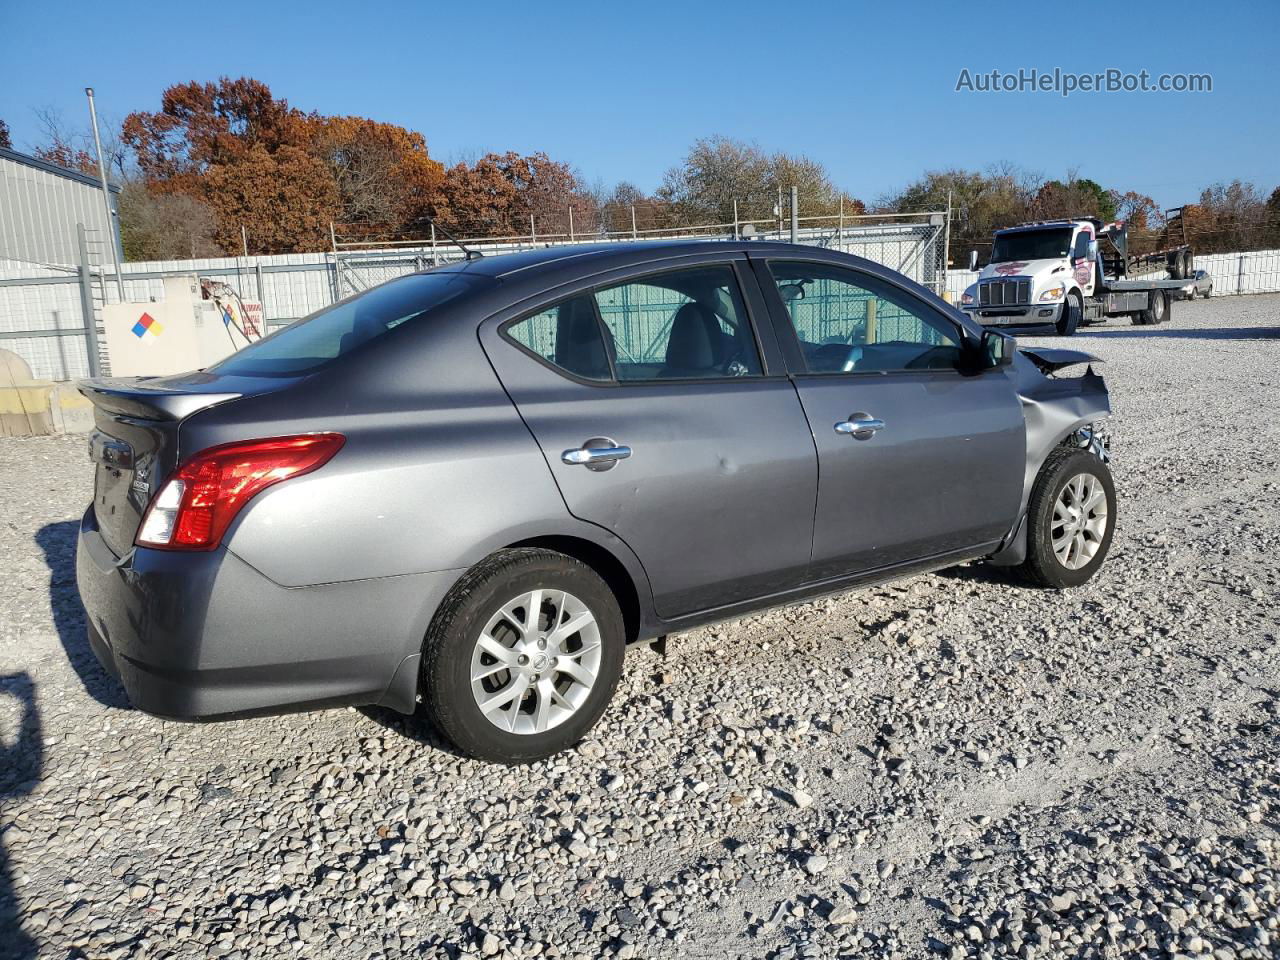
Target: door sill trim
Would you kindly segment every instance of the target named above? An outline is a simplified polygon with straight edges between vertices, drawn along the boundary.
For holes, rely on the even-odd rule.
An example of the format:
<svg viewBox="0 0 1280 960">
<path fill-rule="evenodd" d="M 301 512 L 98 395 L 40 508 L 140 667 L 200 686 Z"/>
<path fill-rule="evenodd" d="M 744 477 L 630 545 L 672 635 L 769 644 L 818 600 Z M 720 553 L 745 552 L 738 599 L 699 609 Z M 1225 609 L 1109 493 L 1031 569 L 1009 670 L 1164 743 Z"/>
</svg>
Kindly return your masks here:
<svg viewBox="0 0 1280 960">
<path fill-rule="evenodd" d="M 939 569 L 992 554 L 1000 547 L 1000 540 L 892 565 L 807 583 L 776 593 L 658 621 L 659 628 L 650 631 L 655 635 L 671 632 L 681 632 L 704 624 L 736 618 L 750 613 L 863 587 L 872 586 Z"/>
</svg>

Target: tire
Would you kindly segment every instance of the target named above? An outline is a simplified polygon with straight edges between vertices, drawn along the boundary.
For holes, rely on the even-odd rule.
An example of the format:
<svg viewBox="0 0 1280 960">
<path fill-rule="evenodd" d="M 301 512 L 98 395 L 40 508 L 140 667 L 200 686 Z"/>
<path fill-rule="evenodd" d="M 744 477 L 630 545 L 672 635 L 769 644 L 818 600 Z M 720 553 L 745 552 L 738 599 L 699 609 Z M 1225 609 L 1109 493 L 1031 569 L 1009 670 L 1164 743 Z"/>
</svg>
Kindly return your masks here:
<svg viewBox="0 0 1280 960">
<path fill-rule="evenodd" d="M 1133 325 L 1154 325 L 1162 322 L 1167 318 L 1169 310 L 1169 299 L 1165 291 L 1159 289 L 1151 291 L 1147 307 L 1139 313 L 1133 315 Z"/>
<path fill-rule="evenodd" d="M 1167 271 L 1170 279 L 1184 279 L 1183 266 L 1183 262 L 1180 251 L 1174 251 L 1167 254 Z"/>
<path fill-rule="evenodd" d="M 1027 558 L 1018 569 L 1022 576 L 1033 584 L 1059 590 L 1081 585 L 1096 573 L 1110 550 L 1116 519 L 1116 494 L 1107 465 L 1092 453 L 1076 447 L 1059 447 L 1049 455 L 1037 477 L 1027 509 Z M 1071 554 L 1069 542 L 1067 559 L 1062 558 L 1053 538 L 1055 531 L 1059 532 L 1059 548 L 1062 542 L 1061 517 L 1070 513 L 1070 500 L 1074 498 L 1075 483 L 1081 476 L 1090 478 L 1083 484 L 1090 494 L 1101 493 L 1103 498 L 1084 515 L 1087 521 L 1100 506 L 1106 509 L 1101 527 L 1082 526 L 1083 552 Z M 1072 484 L 1071 492 L 1063 493 Z"/>
<path fill-rule="evenodd" d="M 1075 333 L 1083 314 L 1083 302 L 1080 294 L 1073 290 L 1068 292 L 1063 302 L 1062 315 L 1056 325 L 1057 332 L 1061 336 L 1070 336 Z"/>
<path fill-rule="evenodd" d="M 1078 448 L 1060 447 L 1050 454 L 1039 473 L 1028 505 L 1027 524 L 1027 557 L 1019 570 L 1026 579 L 1042 586 L 1057 589 L 1079 586 L 1091 578 L 1104 561 L 1111 543 L 1116 517 L 1116 503 L 1113 481 L 1107 465 L 1091 452 Z M 1079 488 L 1087 489 L 1086 504 L 1099 492 L 1103 495 L 1085 512 L 1078 536 L 1063 528 L 1063 518 L 1074 524 L 1079 513 L 1072 513 L 1073 501 Z M 1097 523 L 1098 510 L 1105 507 L 1102 524 Z M 1060 535 L 1055 549 L 1054 531 Z M 1065 560 L 1060 551 L 1066 543 Z M 1077 486 L 1077 479 L 1087 478 Z"/>
<path fill-rule="evenodd" d="M 621 673 L 625 643 L 624 623 L 618 602 L 603 579 L 583 562 L 558 552 L 533 548 L 501 550 L 477 564 L 451 589 L 436 614 L 424 640 L 422 687 L 425 711 L 440 732 L 459 749 L 479 759 L 508 764 L 533 762 L 555 754 L 579 741 L 599 720 L 614 692 Z M 557 639 L 553 625 L 580 621 L 585 611 L 594 621 Z M 526 599 L 531 607 L 535 590 L 541 599 L 534 631 L 529 630 L 528 611 L 518 603 Z M 576 674 L 595 672 L 590 686 L 557 668 L 568 660 L 577 665 Z M 480 698 L 493 698 L 492 719 L 480 708 Z M 501 644 L 509 650 L 499 659 L 494 653 Z M 557 642 L 565 653 L 555 656 Z"/>
</svg>

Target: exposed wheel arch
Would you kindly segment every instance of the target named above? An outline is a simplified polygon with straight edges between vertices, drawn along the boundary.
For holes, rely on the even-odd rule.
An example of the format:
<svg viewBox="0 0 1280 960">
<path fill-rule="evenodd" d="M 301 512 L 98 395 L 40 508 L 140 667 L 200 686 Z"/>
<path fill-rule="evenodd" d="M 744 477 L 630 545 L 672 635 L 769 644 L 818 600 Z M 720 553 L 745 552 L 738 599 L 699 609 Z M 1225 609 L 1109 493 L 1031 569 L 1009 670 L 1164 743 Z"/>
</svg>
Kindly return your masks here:
<svg viewBox="0 0 1280 960">
<path fill-rule="evenodd" d="M 506 546 L 510 548 L 534 547 L 556 551 L 575 558 L 586 564 L 604 579 L 616 597 L 622 612 L 627 645 L 639 640 L 642 620 L 639 591 L 624 563 L 606 548 L 586 539 L 567 535 L 550 535 L 525 539 Z"/>
</svg>

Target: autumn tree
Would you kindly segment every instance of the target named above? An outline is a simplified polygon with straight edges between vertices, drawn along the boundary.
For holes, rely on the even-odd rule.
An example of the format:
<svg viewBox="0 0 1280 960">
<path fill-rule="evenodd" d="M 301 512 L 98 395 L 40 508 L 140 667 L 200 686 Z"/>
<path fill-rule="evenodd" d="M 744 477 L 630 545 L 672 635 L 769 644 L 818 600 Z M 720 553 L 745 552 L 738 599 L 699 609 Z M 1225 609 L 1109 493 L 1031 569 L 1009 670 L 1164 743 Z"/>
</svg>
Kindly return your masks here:
<svg viewBox="0 0 1280 960">
<path fill-rule="evenodd" d="M 956 169 L 930 171 L 897 193 L 882 198 L 878 206 L 881 212 L 908 213 L 946 210 L 949 203 L 952 210 L 952 249 L 964 257 L 969 249 L 990 250 L 993 231 L 1028 219 L 1029 203 L 1039 185 L 1037 177 L 1008 165 L 990 168 L 985 172 Z"/>
<path fill-rule="evenodd" d="M 1262 192 L 1252 183 L 1235 180 L 1228 183 L 1213 184 L 1201 192 L 1198 202 L 1183 207 L 1183 221 L 1189 242 L 1200 252 L 1219 252 L 1258 249 L 1276 238 L 1268 216 L 1270 198 L 1264 199 Z"/>
<path fill-rule="evenodd" d="M 0 119 L 0 148 L 12 149 L 12 142 L 10 132 L 7 123 L 2 119 Z"/>
<path fill-rule="evenodd" d="M 302 147 L 283 144 L 273 151 L 258 143 L 235 162 L 210 165 L 201 181 L 203 196 L 215 214 L 215 239 L 224 251 L 238 250 L 243 226 L 253 252 L 285 252 L 322 249 L 328 242 L 330 225 L 341 212 L 339 190 L 321 161 Z"/>
<path fill-rule="evenodd" d="M 1069 174 L 1066 181 L 1050 180 L 1041 185 L 1029 205 L 1032 218 L 1043 220 L 1093 216 L 1109 222 L 1116 218 L 1116 208 L 1113 195 L 1091 179 L 1079 178 Z"/>
<path fill-rule="evenodd" d="M 126 260 L 157 260 L 214 257 L 220 256 L 222 252 L 214 238 L 215 226 L 212 210 L 188 194 L 156 191 L 138 179 L 124 184 L 118 199 L 123 247 Z"/>
<path fill-rule="evenodd" d="M 432 208 L 442 224 L 455 234 L 472 237 L 529 235 L 531 216 L 534 229 L 541 235 L 569 233 L 569 208 L 574 208 L 575 231 L 586 235 L 594 231 L 597 221 L 595 202 L 570 166 L 550 159 L 544 152 L 526 155 L 509 152 L 486 154 L 470 165 L 460 163 L 447 170 Z"/>
<path fill-rule="evenodd" d="M 284 146 L 301 147 L 309 134 L 302 113 L 274 96 L 266 85 L 250 78 L 222 78 L 216 83 L 187 83 L 168 87 L 162 94 L 160 111 L 131 113 L 123 123 L 123 138 L 135 152 L 138 167 L 145 178 L 175 187 L 192 188 L 212 166 L 232 167 L 256 148 L 270 154 Z"/>
<path fill-rule="evenodd" d="M 598 191 L 597 199 L 601 231 L 608 233 L 629 232 L 633 226 L 632 214 L 634 209 L 634 228 L 641 233 L 669 228 L 673 225 L 674 217 L 670 204 L 658 197 L 649 195 L 634 184 L 627 181 L 620 181 L 610 189 Z"/>
<path fill-rule="evenodd" d="M 715 223 L 726 224 L 734 221 L 735 205 L 738 220 L 768 220 L 776 216 L 780 197 L 784 208 L 788 205 L 791 186 L 797 187 L 799 210 L 802 217 L 837 215 L 843 198 L 845 214 L 852 215 L 865 211 L 865 205 L 836 188 L 826 168 L 809 157 L 781 152 L 768 153 L 755 144 L 721 136 L 714 136 L 695 141 L 681 164 L 667 171 L 657 197 L 670 206 L 676 221 L 688 225 Z"/>
<path fill-rule="evenodd" d="M 311 150 L 325 165 L 336 189 L 343 223 L 379 226 L 394 232 L 410 229 L 428 214 L 444 177 L 444 167 L 429 156 L 425 137 L 396 125 L 353 116 L 307 118 Z"/>
</svg>

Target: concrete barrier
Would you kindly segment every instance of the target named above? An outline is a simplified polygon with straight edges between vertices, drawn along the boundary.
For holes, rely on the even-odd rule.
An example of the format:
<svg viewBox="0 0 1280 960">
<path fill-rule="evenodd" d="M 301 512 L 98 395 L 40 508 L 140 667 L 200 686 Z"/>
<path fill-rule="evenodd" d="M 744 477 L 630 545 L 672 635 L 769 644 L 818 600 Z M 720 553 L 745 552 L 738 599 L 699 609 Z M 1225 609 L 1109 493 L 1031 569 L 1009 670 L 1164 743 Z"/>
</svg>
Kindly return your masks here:
<svg viewBox="0 0 1280 960">
<path fill-rule="evenodd" d="M 93 428 L 92 404 L 77 391 L 72 383 L 33 379 L 28 364 L 12 351 L 0 350 L 0 436 L 37 436 L 87 432 Z"/>
</svg>

